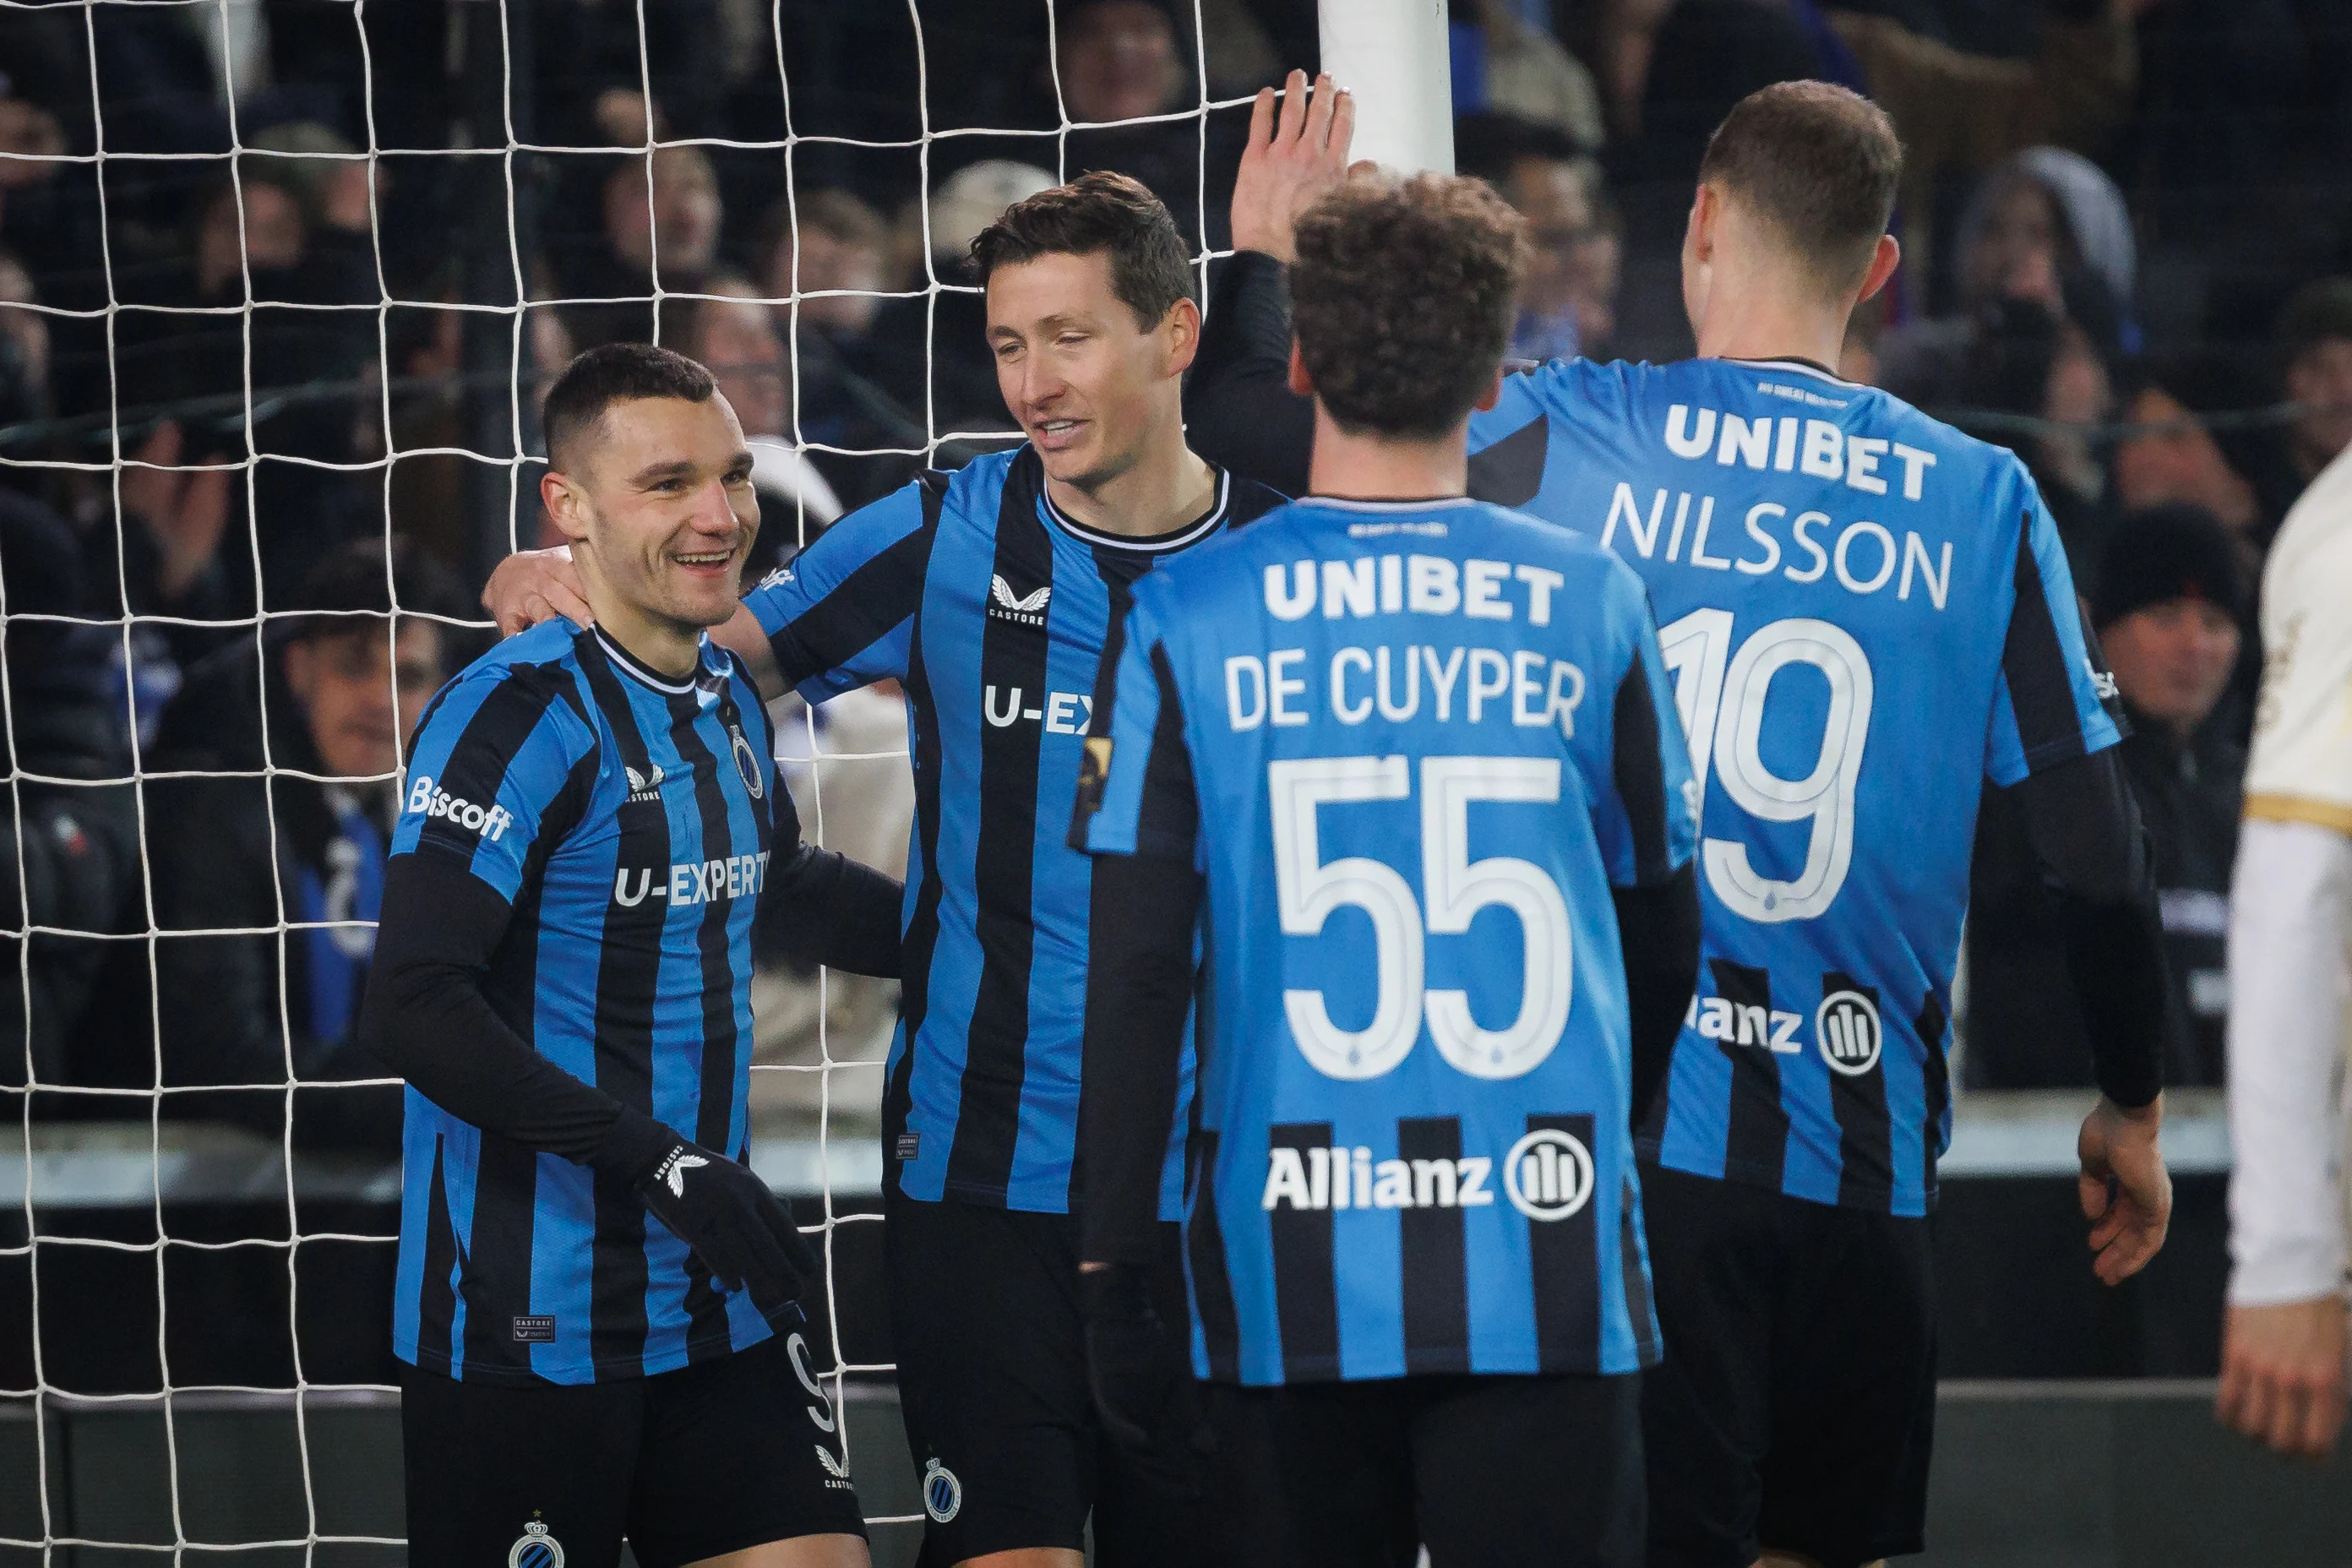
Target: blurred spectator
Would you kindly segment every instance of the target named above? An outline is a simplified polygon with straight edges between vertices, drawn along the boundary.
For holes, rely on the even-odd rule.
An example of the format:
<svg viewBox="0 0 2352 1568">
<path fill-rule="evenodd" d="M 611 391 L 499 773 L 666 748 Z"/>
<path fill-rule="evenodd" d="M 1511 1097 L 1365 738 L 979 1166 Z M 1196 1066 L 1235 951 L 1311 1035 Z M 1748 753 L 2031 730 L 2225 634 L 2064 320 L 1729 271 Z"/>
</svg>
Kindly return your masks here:
<svg viewBox="0 0 2352 1568">
<path fill-rule="evenodd" d="M 2275 334 L 2282 372 L 2280 390 L 2284 399 L 2300 406 L 2292 423 L 2257 437 L 2251 470 L 2266 516 L 2274 527 L 2315 477 L 2352 441 L 2352 277 L 2318 279 L 2293 294 L 2279 316 Z"/>
<path fill-rule="evenodd" d="M 840 349 L 853 345 L 871 325 L 885 286 L 889 232 L 880 216 L 860 197 L 846 190 L 821 189 L 799 194 L 795 201 L 778 200 L 762 219 L 756 245 L 758 276 L 766 281 L 769 295 L 783 302 L 773 307 L 779 331 L 821 332 Z"/>
<path fill-rule="evenodd" d="M 953 287 L 935 296 L 887 300 L 876 315 L 864 358 L 871 378 L 897 404 L 911 428 L 935 436 L 952 431 L 1000 430 L 1010 426 L 985 337 L 986 301 L 971 284 L 965 260 L 971 240 L 1013 204 L 1056 184 L 1049 171 L 1028 164 L 993 160 L 966 166 L 943 184 L 928 205 L 929 265 L 910 280 L 919 289 L 929 277 Z M 922 213 L 912 207 L 900 226 L 915 234 L 919 253 Z"/>
<path fill-rule="evenodd" d="M 13 253 L 0 249 L 0 426 L 42 419 L 49 413 L 48 377 L 51 342 L 47 318 L 37 310 L 24 308 L 39 302 L 31 274 Z"/>
<path fill-rule="evenodd" d="M 1899 232 L 1910 277 L 1922 281 L 1935 275 L 1930 226 L 1938 184 L 1955 174 L 1991 168 L 2022 149 L 2033 149 L 2044 177 L 2062 181 L 2071 176 L 2051 174 L 2049 153 L 2064 149 L 2095 153 L 2103 148 L 2131 110 L 2139 77 L 2132 25 L 2147 0 L 2041 0 L 2036 48 L 2030 58 L 2005 58 L 1964 52 L 1910 29 L 1881 3 L 1823 7 L 1830 26 L 1858 64 L 1869 94 L 1885 109 L 1906 147 Z M 2119 307 L 2131 304 L 2130 287 L 2110 279 Z M 2087 250 L 2094 238 L 2077 234 Z"/>
<path fill-rule="evenodd" d="M 1454 11 L 1453 21 L 1453 98 L 1456 115 L 1493 112 L 1554 130 L 1580 153 L 1590 153 L 1601 148 L 1606 136 L 1600 93 L 1591 73 L 1548 31 L 1529 24 L 1507 0 L 1470 0 Z"/>
<path fill-rule="evenodd" d="M 1512 356 L 1534 360 L 1602 355 L 1614 327 L 1622 234 L 1604 188 L 1600 166 L 1558 129 L 1495 114 L 1458 116 L 1454 128 L 1457 169 L 1491 184 L 1527 220 L 1530 258 L 1520 292 L 1520 311 L 1509 350 Z"/>
<path fill-rule="evenodd" d="M 1955 259 L 1957 310 L 1948 317 L 1913 321 L 1887 334 L 1879 346 L 1880 384 L 1907 401 L 1933 409 L 1953 404 L 1991 306 L 2006 300 L 2035 302 L 2080 331 L 2088 346 L 2106 356 L 2128 351 L 2136 340 L 2126 315 L 2137 285 L 2137 258 L 2129 214 L 2119 189 L 2095 164 L 2061 148 L 2035 147 L 2020 153 L 1979 183 L 1958 224 Z M 1906 234 L 1906 270 L 1925 263 L 1913 258 Z"/>
<path fill-rule="evenodd" d="M 2104 498 L 2105 477 L 2088 441 L 2089 427 L 2105 418 L 2113 400 L 2106 365 L 2082 328 L 2036 300 L 1996 299 L 1971 319 L 1956 383 L 1929 411 L 1954 413 L 1970 431 L 2016 452 L 2034 478 L 2058 529 L 2079 589 L 2091 592 L 2110 524 Z M 1998 424 L 1969 419 L 1963 411 L 1983 411 L 2002 421 Z"/>
<path fill-rule="evenodd" d="M 582 350 L 609 342 L 651 340 L 654 294 L 698 292 L 715 264 L 725 214 L 717 179 L 708 156 L 698 146 L 660 146 L 649 156 L 624 160 L 614 166 L 601 188 L 602 231 L 596 246 L 570 269 L 564 282 L 571 297 L 586 302 L 572 306 L 571 332 Z"/>
<path fill-rule="evenodd" d="M 1058 0 L 1054 55 L 1039 64 L 1041 79 L 1069 123 L 1086 128 L 1068 132 L 1059 151 L 1063 179 L 1093 171 L 1118 172 L 1136 177 L 1163 199 L 1188 241 L 1222 246 L 1227 220 L 1223 203 L 1212 195 L 1202 211 L 1203 159 L 1209 193 L 1229 191 L 1245 121 L 1231 116 L 1211 116 L 1206 128 L 1190 112 L 1202 102 L 1195 75 L 1192 6 L 1167 0 Z"/>
<path fill-rule="evenodd" d="M 2116 445 L 2111 458 L 2113 494 L 2120 508 L 2136 510 L 2178 502 L 2200 508 L 2227 529 L 2239 556 L 2241 570 L 2251 577 L 2258 572 L 2262 552 L 2278 520 L 2265 511 L 2253 482 L 2233 462 L 2223 437 L 2208 427 L 2200 416 L 2242 410 L 2249 405 L 2227 368 L 2205 357 L 2155 362 L 2137 371 L 2119 409 L 2121 419 L 2136 428 Z"/>
<path fill-rule="evenodd" d="M 2171 506 L 2125 515 L 2105 554 L 2090 610 L 2133 727 L 2118 752 L 2150 837 L 2174 993 L 2167 1026 L 2165 1082 L 2173 1085 L 2218 1085 L 2222 1079 L 2227 985 L 2224 949 L 2244 752 L 2208 722 L 2238 659 L 2246 582 L 2227 531 L 2193 506 Z M 2037 876 L 2021 818 L 2002 791 L 1987 792 L 1980 819 L 1969 917 L 1967 1078 L 1976 1087 L 2018 1089 L 2086 1086 L 2093 1081 L 2088 1043 L 2064 965 L 2069 931 Z"/>
<path fill-rule="evenodd" d="M 110 945 L 98 938 L 122 931 L 124 908 L 139 884 L 137 807 L 131 786 L 89 787 L 89 781 L 129 778 L 130 760 L 108 679 L 112 628 L 18 617 L 75 616 L 80 596 L 78 553 L 71 529 L 50 510 L 15 491 L 0 489 L 0 585 L 10 617 L 5 640 L 6 683 L 0 687 L 0 759 L 8 781 L 0 806 L 0 1081 L 20 1086 L 27 1063 L 39 1080 L 54 1084 L 71 1078 L 67 1047 L 83 1018 Z M 22 933 L 35 925 L 51 930 L 30 939 Z M 25 773 L 73 783 L 37 783 Z"/>
<path fill-rule="evenodd" d="M 335 552 L 304 582 L 304 615 L 273 623 L 260 648 L 229 647 L 196 668 L 163 721 L 152 769 L 209 775 L 150 782 L 147 837 L 160 928 L 155 954 L 163 1082 L 177 1086 L 318 1083 L 384 1075 L 350 1039 L 363 989 L 386 846 L 398 806 L 396 776 L 402 748 L 434 691 L 459 663 L 457 629 L 434 620 L 469 613 L 454 580 L 428 558 L 397 546 L 388 566 L 382 548 L 362 541 Z M 296 1145 L 395 1152 L 401 1119 L 397 1089 L 305 1089 L 295 1099 Z M 277 1091 L 174 1097 L 173 1107 L 192 1118 L 245 1121 L 274 1139 L 281 1131 L 286 1098 Z"/>
</svg>

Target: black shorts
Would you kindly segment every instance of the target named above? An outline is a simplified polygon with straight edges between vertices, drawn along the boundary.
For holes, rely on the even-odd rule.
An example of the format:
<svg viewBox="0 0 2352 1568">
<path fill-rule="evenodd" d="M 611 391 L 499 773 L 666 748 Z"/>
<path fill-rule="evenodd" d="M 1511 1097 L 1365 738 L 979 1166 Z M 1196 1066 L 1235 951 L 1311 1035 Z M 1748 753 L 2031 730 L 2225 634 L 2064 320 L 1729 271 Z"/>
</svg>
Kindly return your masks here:
<svg viewBox="0 0 2352 1568">
<path fill-rule="evenodd" d="M 1424 1543 L 1436 1568 L 1636 1568 L 1643 1562 L 1643 1497 L 1640 1373 L 1610 1376 L 1437 1376 L 1257 1388 L 1210 1384 L 1202 1392 L 1217 1449 L 1213 1460 L 1215 1506 L 1226 1534 L 1211 1561 L 1244 1568 L 1411 1568 Z"/>
<path fill-rule="evenodd" d="M 812 1372 L 803 1336 L 782 1327 L 773 1337 L 730 1355 L 649 1377 L 578 1385 L 467 1384 L 414 1367 L 403 1368 L 403 1425 L 410 1562 L 450 1568 L 553 1568 L 558 1553 L 531 1548 L 533 1537 L 550 1538 L 566 1568 L 614 1568 L 625 1537 L 642 1568 L 669 1568 L 774 1541 L 824 1533 L 864 1534 L 860 1510 L 843 1459 L 837 1415 Z"/>
<path fill-rule="evenodd" d="M 1814 1203 L 1760 1187 L 1694 1175 L 1644 1162 L 1642 1170 L 1650 1260 L 1665 1354 L 1645 1386 L 1653 1568 L 1749 1568 L 1762 1548 L 1805 1554 L 1829 1568 L 1843 1568 L 1921 1551 L 1935 1404 L 1935 1309 L 1929 1221 Z"/>
<path fill-rule="evenodd" d="M 927 1202 L 892 1194 L 886 1200 L 886 1247 L 901 1409 L 928 1517 L 921 1563 L 938 1568 L 992 1552 L 1036 1548 L 1080 1549 L 1091 1511 L 1097 1568 L 1209 1562 L 1197 1544 L 1202 1511 L 1200 1479 L 1138 1466 L 1119 1454 L 1097 1426 L 1088 1383 L 1077 1289 L 1076 1222 L 1074 1215 L 992 1208 L 956 1201 Z M 1188 1321 L 1176 1225 L 1163 1226 L 1165 1254 L 1155 1280 L 1171 1321 Z"/>
</svg>

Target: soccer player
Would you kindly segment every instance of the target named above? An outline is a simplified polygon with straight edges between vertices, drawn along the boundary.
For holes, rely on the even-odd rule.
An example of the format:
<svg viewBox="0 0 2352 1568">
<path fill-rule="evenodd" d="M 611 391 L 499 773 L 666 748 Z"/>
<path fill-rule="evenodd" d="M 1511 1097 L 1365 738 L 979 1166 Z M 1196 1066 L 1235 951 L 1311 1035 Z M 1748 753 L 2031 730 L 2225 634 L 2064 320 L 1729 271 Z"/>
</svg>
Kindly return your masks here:
<svg viewBox="0 0 2352 1568">
<path fill-rule="evenodd" d="M 752 919 L 761 897 L 786 900 L 808 957 L 866 973 L 897 972 L 898 884 L 802 844 L 790 798 L 777 788 L 768 723 L 747 672 L 703 632 L 731 616 L 758 517 L 743 433 L 703 367 L 665 350 L 614 344 L 580 356 L 548 392 L 546 507 L 569 538 L 593 627 L 551 622 L 500 644 L 441 689 L 420 722 L 388 864 L 362 1039 L 409 1080 L 396 1301 L 411 1552 L 418 1563 L 614 1564 L 625 1536 L 646 1568 L 701 1562 L 746 1568 L 845 1568 L 868 1560 L 835 1413 L 814 1374 L 796 1300 L 819 1271 L 789 1212 L 747 1166 Z"/>
<path fill-rule="evenodd" d="M 2325 468 L 2286 516 L 2264 573 L 2262 613 L 2266 667 L 2255 725 L 2231 904 L 2229 1096 L 2234 1157 L 2230 1186 L 2231 1267 L 2217 1410 L 2223 1421 L 2281 1452 L 2319 1459 L 2333 1450 L 2347 1413 L 2347 1354 L 2344 1053 L 2344 1001 L 2352 966 L 2352 730 L 2343 721 L 2352 698 L 2352 447 Z"/>
<path fill-rule="evenodd" d="M 1165 1424 L 1189 1341 L 1216 1437 L 1218 1497 L 1233 1535 L 1215 1562 L 1392 1565 L 1425 1542 L 1435 1563 L 1636 1564 L 1643 1553 L 1638 1368 L 1656 1359 L 1629 1110 L 1664 1068 L 1696 974 L 1695 792 L 1641 580 L 1593 541 L 1465 497 L 1466 417 L 1495 398 L 1522 264 L 1522 221 L 1481 183 L 1425 176 L 1351 184 L 1321 200 L 1298 225 L 1293 387 L 1317 397 L 1312 495 L 1145 579 L 1110 650 L 1073 837 L 1097 856 L 1097 888 L 1125 917 L 1098 930 L 1087 1004 L 1086 1284 L 1095 1378 L 1108 1422 L 1136 1441 Z M 1193 1308 L 1181 1339 L 1149 1291 L 1159 1184 L 1151 1135 L 1179 1107 L 1182 1035 L 1197 994 L 1201 1018 L 1200 1153 L 1185 1226 Z"/>
<path fill-rule="evenodd" d="M 2163 959 L 2150 872 L 2104 700 L 2111 696 L 2048 512 L 2021 464 L 1832 370 L 1853 307 L 1885 283 L 1899 256 L 1886 231 L 1902 153 L 1880 110 L 1827 83 L 1790 82 L 1743 100 L 1712 139 L 1685 234 L 1683 288 L 1701 358 L 1668 366 L 1558 362 L 1506 378 L 1497 405 L 1472 419 L 1470 490 L 1585 533 L 1621 556 L 1648 584 L 1701 793 L 1705 966 L 1663 1096 L 1643 1109 L 1644 1192 L 1665 1362 L 1646 1382 L 1653 1564 L 1715 1568 L 1807 1557 L 1832 1568 L 1919 1550 L 1935 1391 L 1928 1214 L 1950 1120 L 1944 1048 L 1977 805 L 1984 784 L 2014 789 L 2045 874 L 2067 906 L 2069 960 L 2104 1095 L 2081 1129 L 2081 1193 L 2098 1277 L 2111 1284 L 2138 1270 L 2162 1244 L 2171 1195 L 2158 1144 Z M 1204 346 L 1195 406 L 1248 432 L 1256 458 L 1278 471 L 1307 441 L 1276 380 L 1287 345 L 1268 295 L 1298 202 L 1344 176 L 1345 148 L 1274 125 L 1263 107 L 1234 200 L 1238 296 L 1210 317 L 1256 341 Z"/>
<path fill-rule="evenodd" d="M 1185 247 L 1164 205 L 1130 178 L 1094 174 L 1014 205 L 973 242 L 1001 389 L 1027 442 L 916 482 L 843 520 L 753 593 L 726 637 L 749 653 L 766 693 L 794 687 L 812 701 L 884 679 L 906 688 L 917 796 L 905 918 L 905 1015 L 883 1087 L 887 1261 L 902 1406 L 928 1510 L 926 1562 L 1006 1568 L 1076 1568 L 1089 1513 L 1102 1563 L 1201 1563 L 1193 1537 L 1204 1512 L 1181 1448 L 1133 1462 L 1102 1438 L 1087 1388 L 1073 1205 L 1083 1179 L 1076 1149 L 1087 947 L 1100 898 L 1090 861 L 1065 842 L 1103 643 L 1146 571 L 1279 504 L 1281 497 L 1201 461 L 1185 446 L 1180 386 L 1200 331 Z M 562 563 L 541 554 L 503 563 L 486 597 L 502 621 L 571 608 Z M 1164 1124 L 1154 1136 L 1163 1224 L 1155 1284 L 1171 1314 L 1183 1300 L 1175 1233 L 1183 1137 Z M 1326 94 L 1324 134 L 1345 100 Z"/>
</svg>

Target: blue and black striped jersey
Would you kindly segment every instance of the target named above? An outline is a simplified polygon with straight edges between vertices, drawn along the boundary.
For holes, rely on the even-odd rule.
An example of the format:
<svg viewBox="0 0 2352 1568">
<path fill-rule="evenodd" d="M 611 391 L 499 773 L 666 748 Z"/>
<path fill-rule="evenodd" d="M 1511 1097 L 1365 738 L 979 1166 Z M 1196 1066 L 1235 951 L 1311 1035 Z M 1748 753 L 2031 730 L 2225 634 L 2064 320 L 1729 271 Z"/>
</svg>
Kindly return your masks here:
<svg viewBox="0 0 2352 1568">
<path fill-rule="evenodd" d="M 1945 1047 L 1979 793 L 2116 743 L 2112 679 L 2098 666 L 2052 518 L 2021 462 L 1886 395 L 1800 363 L 1702 360 L 1666 365 L 1559 362 L 1506 379 L 1499 406 L 1471 421 L 1473 491 L 1586 534 L 1612 550 L 1647 583 L 1703 798 L 1701 983 L 1642 1146 L 1669 1167 L 1905 1216 L 1927 1213 L 1950 1124 Z"/>
<path fill-rule="evenodd" d="M 1065 842 L 1107 630 L 1125 615 L 1134 584 L 1151 565 L 1281 504 L 1274 491 L 1220 473 L 1213 508 L 1183 529 L 1155 538 L 1128 538 L 1083 528 L 1051 504 L 1035 452 L 1027 446 L 931 473 L 843 520 L 747 597 L 788 681 L 812 701 L 882 679 L 900 680 L 907 695 L 917 802 L 907 881 L 903 1019 L 887 1067 L 884 1102 L 885 1182 L 908 1196 L 1067 1213 L 1073 1194 L 1093 868 Z M 1167 1218 L 1181 1205 L 1181 1129 L 1171 1142 L 1162 1189 Z"/>
<path fill-rule="evenodd" d="M 1440 1373 L 1625 1373 L 1656 1359 L 1631 1128 L 1631 1016 L 1612 888 L 1660 884 L 1689 861 L 1695 828 L 1689 765 L 1641 581 L 1592 541 L 1475 500 L 1372 503 L 1308 498 L 1143 580 L 1119 637 L 1108 733 L 1098 728 L 1074 836 L 1092 853 L 1180 859 L 1205 877 L 1195 1010 L 1200 1021 L 1200 1152 L 1185 1224 L 1198 1372 L 1252 1385 Z"/>
<path fill-rule="evenodd" d="M 748 1143 L 752 921 L 773 842 L 796 843 L 798 822 L 776 787 L 769 722 L 741 663 L 706 640 L 696 677 L 669 681 L 636 665 L 601 633 L 555 619 L 503 642 L 442 689 L 419 724 L 390 854 L 449 856 L 511 904 L 512 921 L 481 982 L 485 998 L 512 1030 L 554 1065 L 704 1146 L 740 1157 Z M 681 1240 L 648 1215 L 636 1194 L 562 1156 L 536 1152 L 452 1116 L 414 1089 L 408 1089 L 394 1342 L 402 1360 L 464 1380 L 578 1384 L 656 1373 L 757 1343 L 771 1327 L 747 1293 L 720 1291 Z"/>
</svg>

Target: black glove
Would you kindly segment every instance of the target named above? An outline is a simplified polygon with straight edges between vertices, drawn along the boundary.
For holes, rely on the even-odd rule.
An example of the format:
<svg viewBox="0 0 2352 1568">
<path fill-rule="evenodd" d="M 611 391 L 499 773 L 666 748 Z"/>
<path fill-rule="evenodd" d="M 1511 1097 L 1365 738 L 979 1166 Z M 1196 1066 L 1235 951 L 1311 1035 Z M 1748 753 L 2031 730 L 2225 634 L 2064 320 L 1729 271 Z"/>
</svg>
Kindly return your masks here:
<svg viewBox="0 0 2352 1568">
<path fill-rule="evenodd" d="M 1080 1293 L 1091 1393 L 1105 1430 L 1129 1457 L 1167 1470 L 1179 1483 L 1191 1481 L 1195 1456 L 1209 1452 L 1212 1446 L 1202 1417 L 1192 1375 L 1185 1325 L 1168 1322 L 1154 1301 L 1150 1271 L 1140 1265 L 1114 1264 L 1080 1272 Z"/>
<path fill-rule="evenodd" d="M 593 1163 L 630 1179 L 652 1215 L 686 1243 L 719 1284 L 730 1292 L 749 1286 L 755 1300 L 792 1300 L 823 1270 L 820 1260 L 795 1226 L 790 1208 L 746 1165 L 681 1138 L 652 1119 L 632 1114 L 615 1126 Z"/>
</svg>

